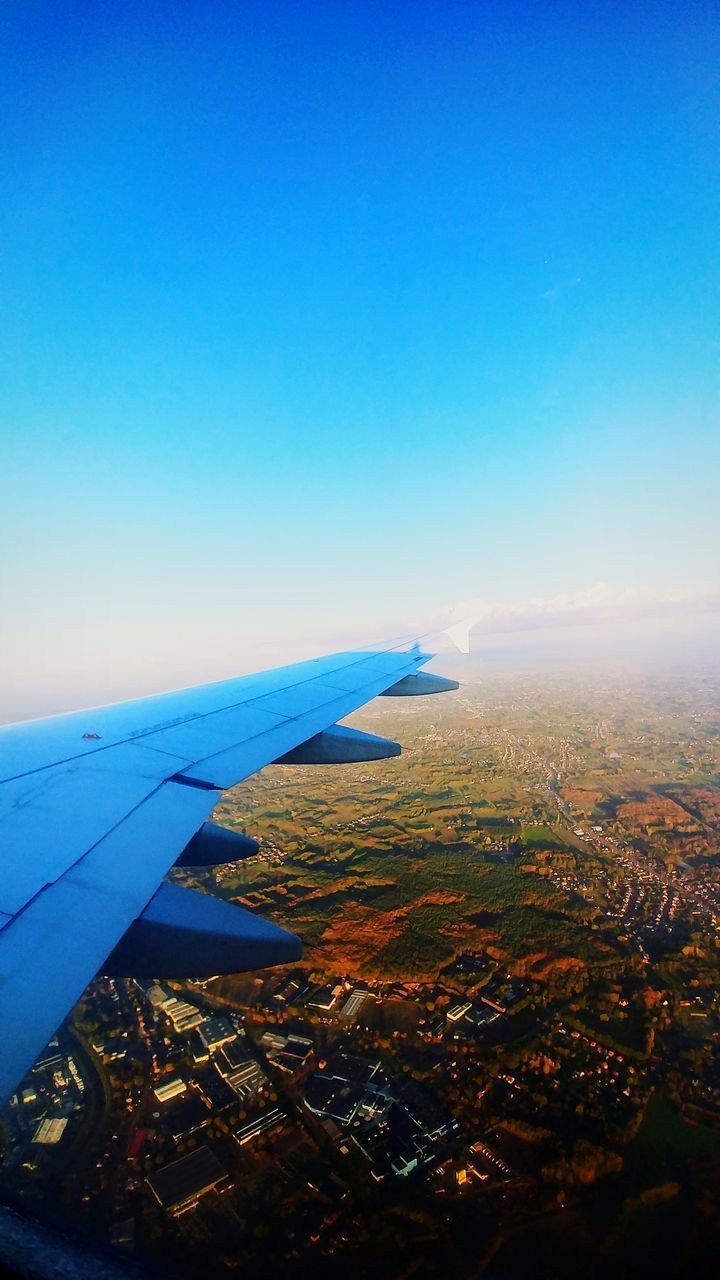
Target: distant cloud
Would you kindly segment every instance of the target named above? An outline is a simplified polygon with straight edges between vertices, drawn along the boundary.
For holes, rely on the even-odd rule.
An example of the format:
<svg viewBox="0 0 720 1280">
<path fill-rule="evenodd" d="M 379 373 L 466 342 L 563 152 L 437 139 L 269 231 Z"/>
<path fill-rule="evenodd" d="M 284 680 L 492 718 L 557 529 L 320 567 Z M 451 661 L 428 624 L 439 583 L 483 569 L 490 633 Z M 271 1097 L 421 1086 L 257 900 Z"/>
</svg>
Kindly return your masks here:
<svg viewBox="0 0 720 1280">
<path fill-rule="evenodd" d="M 605 623 L 636 622 L 656 618 L 717 613 L 720 609 L 720 593 L 689 593 L 682 590 L 655 591 L 628 587 L 620 588 L 602 582 L 581 591 L 528 598 L 514 602 L 494 602 L 479 598 L 462 600 L 452 609 L 450 623 L 462 634 L 463 626 L 472 632 L 493 634 Z"/>
</svg>

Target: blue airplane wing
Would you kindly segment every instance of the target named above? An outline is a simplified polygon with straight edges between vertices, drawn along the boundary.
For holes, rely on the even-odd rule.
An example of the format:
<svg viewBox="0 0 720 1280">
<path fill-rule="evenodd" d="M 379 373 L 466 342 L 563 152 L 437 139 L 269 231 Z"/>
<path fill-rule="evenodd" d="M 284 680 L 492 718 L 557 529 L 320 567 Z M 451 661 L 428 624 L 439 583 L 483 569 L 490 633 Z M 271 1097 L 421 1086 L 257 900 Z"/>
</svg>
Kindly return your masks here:
<svg viewBox="0 0 720 1280">
<path fill-rule="evenodd" d="M 0 1102 L 5 1101 L 89 983 L 100 972 L 133 976 L 197 977 L 261 967 L 300 958 L 301 940 L 270 922 L 218 899 L 163 880 L 170 867 L 234 860 L 258 848 L 248 837 L 224 831 L 207 821 L 222 791 L 271 763 L 327 764 L 375 759 L 399 754 L 399 745 L 336 724 L 378 694 L 402 696 L 457 688 L 456 683 L 418 670 L 432 656 L 402 644 L 377 650 L 342 653 L 254 675 L 139 700 L 0 728 Z"/>
</svg>

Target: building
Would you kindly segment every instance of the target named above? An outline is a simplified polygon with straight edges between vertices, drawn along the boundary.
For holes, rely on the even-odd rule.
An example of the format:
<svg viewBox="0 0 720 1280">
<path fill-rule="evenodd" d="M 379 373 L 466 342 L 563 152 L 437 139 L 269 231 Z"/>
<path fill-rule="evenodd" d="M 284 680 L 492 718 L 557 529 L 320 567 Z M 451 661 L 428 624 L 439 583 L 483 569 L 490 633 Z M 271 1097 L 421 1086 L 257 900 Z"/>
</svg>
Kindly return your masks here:
<svg viewBox="0 0 720 1280">
<path fill-rule="evenodd" d="M 365 1060 L 350 1054 L 339 1053 L 310 1077 L 304 1089 L 304 1102 L 308 1109 L 350 1130 L 350 1137 L 370 1161 L 373 1176 L 379 1181 L 388 1176 L 403 1177 L 436 1158 L 445 1139 L 457 1129 L 457 1122 L 432 1096 L 409 1079 L 398 1082 L 387 1075 L 379 1060 Z"/>
<path fill-rule="evenodd" d="M 495 995 L 489 996 L 481 995 L 482 1001 L 499 1015 L 507 1012 L 506 1006 Z"/>
<path fill-rule="evenodd" d="M 498 1019 L 500 1015 L 498 1011 L 487 1004 L 479 1008 L 470 1008 L 465 1017 L 465 1021 L 471 1026 L 477 1029 L 490 1024 Z"/>
<path fill-rule="evenodd" d="M 209 1051 L 198 1030 L 192 1030 L 189 1037 L 189 1046 L 193 1061 L 196 1065 L 205 1062 L 209 1062 Z"/>
<path fill-rule="evenodd" d="M 98 1055 L 112 1061 L 120 1060 L 127 1056 L 127 1043 L 118 1037 L 114 1038 L 102 1039 L 96 1039 L 92 1041 L 92 1047 Z"/>
<path fill-rule="evenodd" d="M 386 1099 L 389 1081 L 378 1060 L 365 1060 L 349 1054 L 337 1053 L 329 1063 L 321 1063 L 319 1070 L 312 1074 L 304 1089 L 304 1101 L 309 1110 L 323 1117 L 328 1117 L 342 1125 L 349 1125 L 362 1107 L 367 1107 L 372 1102 L 373 1111 L 379 1107 L 378 1095 Z"/>
<path fill-rule="evenodd" d="M 304 1066 L 313 1051 L 313 1040 L 293 1033 L 284 1033 L 273 1031 L 267 1031 L 261 1038 L 260 1043 L 266 1050 L 269 1060 L 284 1071 L 292 1073 Z"/>
<path fill-rule="evenodd" d="M 163 1121 L 164 1125 L 175 1141 L 177 1141 L 206 1126 L 211 1118 L 209 1110 L 198 1094 L 194 1092 L 176 1102 L 164 1112 Z"/>
<path fill-rule="evenodd" d="M 180 1077 L 174 1077 L 166 1082 L 155 1086 L 153 1091 L 159 1103 L 163 1103 L 168 1101 L 185 1093 L 187 1089 L 187 1084 Z"/>
<path fill-rule="evenodd" d="M 52 1039 L 43 1053 L 35 1062 L 33 1069 L 34 1072 L 50 1071 L 64 1066 L 64 1058 L 59 1049 L 59 1044 L 57 1039 Z"/>
<path fill-rule="evenodd" d="M 447 1020 L 451 1023 L 457 1023 L 463 1018 L 464 1018 L 471 1008 L 470 1002 L 454 1005 L 447 1013 Z"/>
<path fill-rule="evenodd" d="M 153 984 L 146 988 L 141 984 L 137 984 L 151 1005 L 155 1008 L 160 1008 L 172 997 L 158 984 Z"/>
<path fill-rule="evenodd" d="M 46 1145 L 54 1145 L 59 1141 L 67 1125 L 68 1121 L 66 1117 L 59 1117 L 55 1118 L 46 1118 L 41 1121 L 36 1130 L 32 1140 L 35 1143 Z"/>
<path fill-rule="evenodd" d="M 302 977 L 296 977 L 294 978 L 289 978 L 274 995 L 273 998 L 277 1003 L 287 1006 L 295 1003 L 306 995 L 310 988 L 308 982 Z"/>
<path fill-rule="evenodd" d="M 327 986 L 318 990 L 307 1002 L 307 1007 L 323 1012 L 330 1012 L 336 1005 L 339 992 L 337 987 L 333 988 Z"/>
<path fill-rule="evenodd" d="M 281 1033 L 268 1030 L 264 1032 L 260 1039 L 259 1043 L 266 1051 L 273 1050 L 281 1051 L 285 1046 L 288 1036 Z"/>
<path fill-rule="evenodd" d="M 158 1203 L 170 1216 L 177 1216 L 195 1207 L 202 1196 L 213 1190 L 224 1189 L 230 1185 L 227 1172 L 208 1146 L 202 1146 L 148 1176 L 146 1182 Z"/>
<path fill-rule="evenodd" d="M 245 1102 L 262 1090 L 269 1082 L 261 1066 L 255 1060 L 251 1060 L 240 1067 L 227 1073 L 225 1078 L 230 1086 L 238 1096 Z"/>
<path fill-rule="evenodd" d="M 220 1016 L 213 1016 L 204 1019 L 199 1026 L 199 1034 L 208 1051 L 212 1053 L 227 1043 L 237 1038 L 237 1032 L 228 1019 Z"/>
<path fill-rule="evenodd" d="M 309 1110 L 322 1117 L 327 1117 L 342 1125 L 349 1125 L 353 1120 L 364 1099 L 364 1088 L 315 1072 L 306 1084 L 304 1092 L 304 1104 Z"/>
<path fill-rule="evenodd" d="M 313 1043 L 306 1038 L 298 1036 L 290 1036 L 283 1050 L 273 1054 L 271 1059 L 274 1065 L 286 1072 L 290 1073 L 300 1070 L 307 1062 L 313 1051 Z"/>
<path fill-rule="evenodd" d="M 169 1019 L 177 1032 L 186 1032 L 199 1027 L 203 1020 L 202 1012 L 195 1006 L 174 997 L 168 997 L 161 1006 L 163 1012 Z"/>
<path fill-rule="evenodd" d="M 276 1107 L 262 1113 L 262 1114 L 254 1120 L 246 1124 L 236 1131 L 235 1137 L 239 1145 L 243 1145 L 260 1134 L 286 1121 L 285 1113 Z"/>
<path fill-rule="evenodd" d="M 215 1112 L 221 1112 L 237 1103 L 237 1095 L 228 1082 L 220 1074 L 213 1063 L 199 1068 L 194 1074 L 192 1083 L 200 1092 L 205 1099 L 209 1107 Z"/>
<path fill-rule="evenodd" d="M 345 1003 L 341 1012 L 342 1017 L 349 1020 L 355 1018 L 369 993 L 366 989 L 356 988 Z"/>
<path fill-rule="evenodd" d="M 244 1035 L 234 1041 L 226 1043 L 223 1047 L 221 1052 L 216 1060 L 216 1065 L 223 1075 L 238 1069 L 254 1059 L 247 1040 Z"/>
<path fill-rule="evenodd" d="M 452 1115 L 428 1091 L 407 1077 L 400 1085 L 397 1092 L 397 1103 L 411 1121 L 424 1142 L 434 1142 L 449 1135 L 457 1130 L 458 1124 Z"/>
<path fill-rule="evenodd" d="M 518 982 L 514 985 L 506 983 L 499 987 L 490 984 L 480 995 L 483 1002 L 499 1014 L 506 1014 L 512 1011 L 525 997 L 525 991 Z"/>
</svg>

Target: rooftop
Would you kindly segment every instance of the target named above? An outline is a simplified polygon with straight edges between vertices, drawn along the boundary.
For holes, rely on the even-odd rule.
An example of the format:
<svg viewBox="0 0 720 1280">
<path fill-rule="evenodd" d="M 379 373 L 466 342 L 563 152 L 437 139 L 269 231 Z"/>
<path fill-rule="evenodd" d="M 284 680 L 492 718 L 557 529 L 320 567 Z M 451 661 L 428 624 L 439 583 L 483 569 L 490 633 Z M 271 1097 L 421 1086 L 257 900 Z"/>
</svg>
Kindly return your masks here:
<svg viewBox="0 0 720 1280">
<path fill-rule="evenodd" d="M 177 1214 L 194 1206 L 200 1197 L 225 1181 L 229 1175 L 208 1146 L 202 1146 L 151 1174 L 146 1181 L 158 1202 L 168 1213 Z"/>
</svg>

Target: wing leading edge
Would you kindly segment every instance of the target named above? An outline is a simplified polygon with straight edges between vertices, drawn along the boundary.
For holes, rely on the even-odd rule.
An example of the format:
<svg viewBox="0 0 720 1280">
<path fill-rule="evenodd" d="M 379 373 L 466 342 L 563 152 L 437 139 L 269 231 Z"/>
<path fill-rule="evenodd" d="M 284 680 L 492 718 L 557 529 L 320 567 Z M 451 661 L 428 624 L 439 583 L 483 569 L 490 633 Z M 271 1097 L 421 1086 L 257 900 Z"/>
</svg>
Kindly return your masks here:
<svg viewBox="0 0 720 1280">
<path fill-rule="evenodd" d="M 98 971 L 175 976 L 238 971 L 299 958 L 302 944 L 295 936 L 236 907 L 162 881 L 175 862 L 189 863 L 195 848 L 208 863 L 247 855 L 255 846 L 205 823 L 222 792 L 270 763 L 327 763 L 380 758 L 400 752 L 398 745 L 336 724 L 378 694 L 405 696 L 457 687 L 456 683 L 418 670 L 433 656 L 401 645 L 369 652 L 351 652 L 184 691 L 0 729 L 0 1021 L 0 1101 L 4 1101 Z"/>
</svg>

